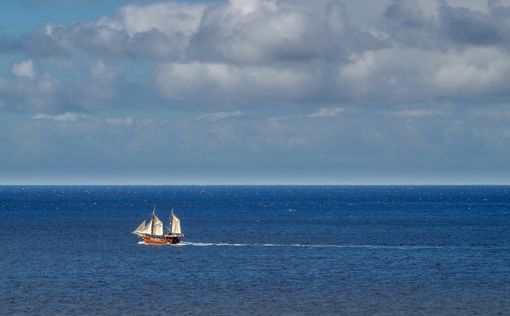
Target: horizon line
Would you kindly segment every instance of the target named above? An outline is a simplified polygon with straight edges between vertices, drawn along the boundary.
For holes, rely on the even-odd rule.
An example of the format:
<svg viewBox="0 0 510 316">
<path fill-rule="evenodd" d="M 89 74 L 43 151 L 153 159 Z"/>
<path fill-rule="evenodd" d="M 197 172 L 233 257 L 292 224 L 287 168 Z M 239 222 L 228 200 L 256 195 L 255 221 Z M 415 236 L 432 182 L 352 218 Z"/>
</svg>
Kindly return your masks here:
<svg viewBox="0 0 510 316">
<path fill-rule="evenodd" d="M 365 183 L 0 183 L 0 186 L 510 186 L 510 183 L 490 183 L 486 182 L 480 183 L 472 182 L 474 183 L 454 183 L 456 182 L 448 183 L 371 183 Z"/>
</svg>

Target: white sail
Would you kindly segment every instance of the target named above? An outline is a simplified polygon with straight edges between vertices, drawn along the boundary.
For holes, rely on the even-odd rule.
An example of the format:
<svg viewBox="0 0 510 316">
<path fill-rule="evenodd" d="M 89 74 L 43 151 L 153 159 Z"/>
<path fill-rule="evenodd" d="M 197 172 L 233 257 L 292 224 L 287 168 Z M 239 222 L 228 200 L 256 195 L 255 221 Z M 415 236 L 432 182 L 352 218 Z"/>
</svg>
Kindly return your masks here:
<svg viewBox="0 0 510 316">
<path fill-rule="evenodd" d="M 143 230 L 145 229 L 146 225 L 146 221 L 144 220 L 133 232 L 133 233 L 138 235 L 143 234 Z"/>
<path fill-rule="evenodd" d="M 141 234 L 150 234 L 148 235 L 152 234 L 152 226 L 153 222 L 152 220 L 144 226 L 146 227 L 138 232 Z"/>
<path fill-rule="evenodd" d="M 182 234 L 181 231 L 180 221 L 176 216 L 172 214 L 172 218 L 171 233 L 174 234 Z"/>
<path fill-rule="evenodd" d="M 153 220 L 154 222 L 153 235 L 160 236 L 161 236 L 164 234 L 163 229 L 163 223 L 158 217 L 154 215 Z"/>
</svg>

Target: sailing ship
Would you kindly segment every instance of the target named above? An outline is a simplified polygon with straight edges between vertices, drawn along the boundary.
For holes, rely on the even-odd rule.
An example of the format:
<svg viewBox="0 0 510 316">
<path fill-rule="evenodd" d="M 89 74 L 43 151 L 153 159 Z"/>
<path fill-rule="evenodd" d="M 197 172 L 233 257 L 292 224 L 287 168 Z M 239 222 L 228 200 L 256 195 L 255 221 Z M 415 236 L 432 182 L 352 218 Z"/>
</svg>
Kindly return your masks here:
<svg viewBox="0 0 510 316">
<path fill-rule="evenodd" d="M 148 244 L 156 244 L 160 245 L 167 244 L 178 244 L 184 236 L 181 230 L 180 219 L 173 213 L 172 209 L 169 220 L 169 225 L 167 234 L 164 233 L 164 225 L 163 223 L 156 214 L 155 207 L 151 216 L 148 221 L 144 220 L 132 233 L 140 237 L 143 243 Z"/>
</svg>

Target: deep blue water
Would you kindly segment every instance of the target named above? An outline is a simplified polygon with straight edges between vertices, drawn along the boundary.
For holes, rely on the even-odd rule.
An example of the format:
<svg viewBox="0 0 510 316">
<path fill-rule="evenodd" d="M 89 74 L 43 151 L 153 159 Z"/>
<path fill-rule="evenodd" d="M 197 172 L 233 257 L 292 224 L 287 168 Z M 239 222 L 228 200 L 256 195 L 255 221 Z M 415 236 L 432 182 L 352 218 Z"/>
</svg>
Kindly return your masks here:
<svg viewBox="0 0 510 316">
<path fill-rule="evenodd" d="M 126 314 L 147 315 L 170 314 L 263 314 L 268 315 L 385 314 L 510 314 L 510 186 L 0 186 L 0 315 L 19 314 Z M 172 206 L 181 219 L 186 238 L 182 246 L 142 246 L 131 232 L 151 211 L 154 205 L 165 222 Z"/>
</svg>

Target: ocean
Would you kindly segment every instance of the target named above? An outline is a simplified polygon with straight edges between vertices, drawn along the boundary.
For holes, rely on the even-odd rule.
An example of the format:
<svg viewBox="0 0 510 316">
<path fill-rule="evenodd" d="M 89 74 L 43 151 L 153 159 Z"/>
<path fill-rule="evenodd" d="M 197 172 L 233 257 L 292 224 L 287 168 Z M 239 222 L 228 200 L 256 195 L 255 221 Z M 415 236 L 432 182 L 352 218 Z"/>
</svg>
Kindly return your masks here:
<svg viewBox="0 0 510 316">
<path fill-rule="evenodd" d="M 373 314 L 384 315 L 510 315 L 510 186 L 0 186 L 0 314 L 74 315 L 359 315 Z M 171 208 L 180 217 L 185 239 L 180 246 L 151 246 L 139 244 L 136 236 L 130 233 L 151 213 L 153 208 L 166 223 Z"/>
</svg>

